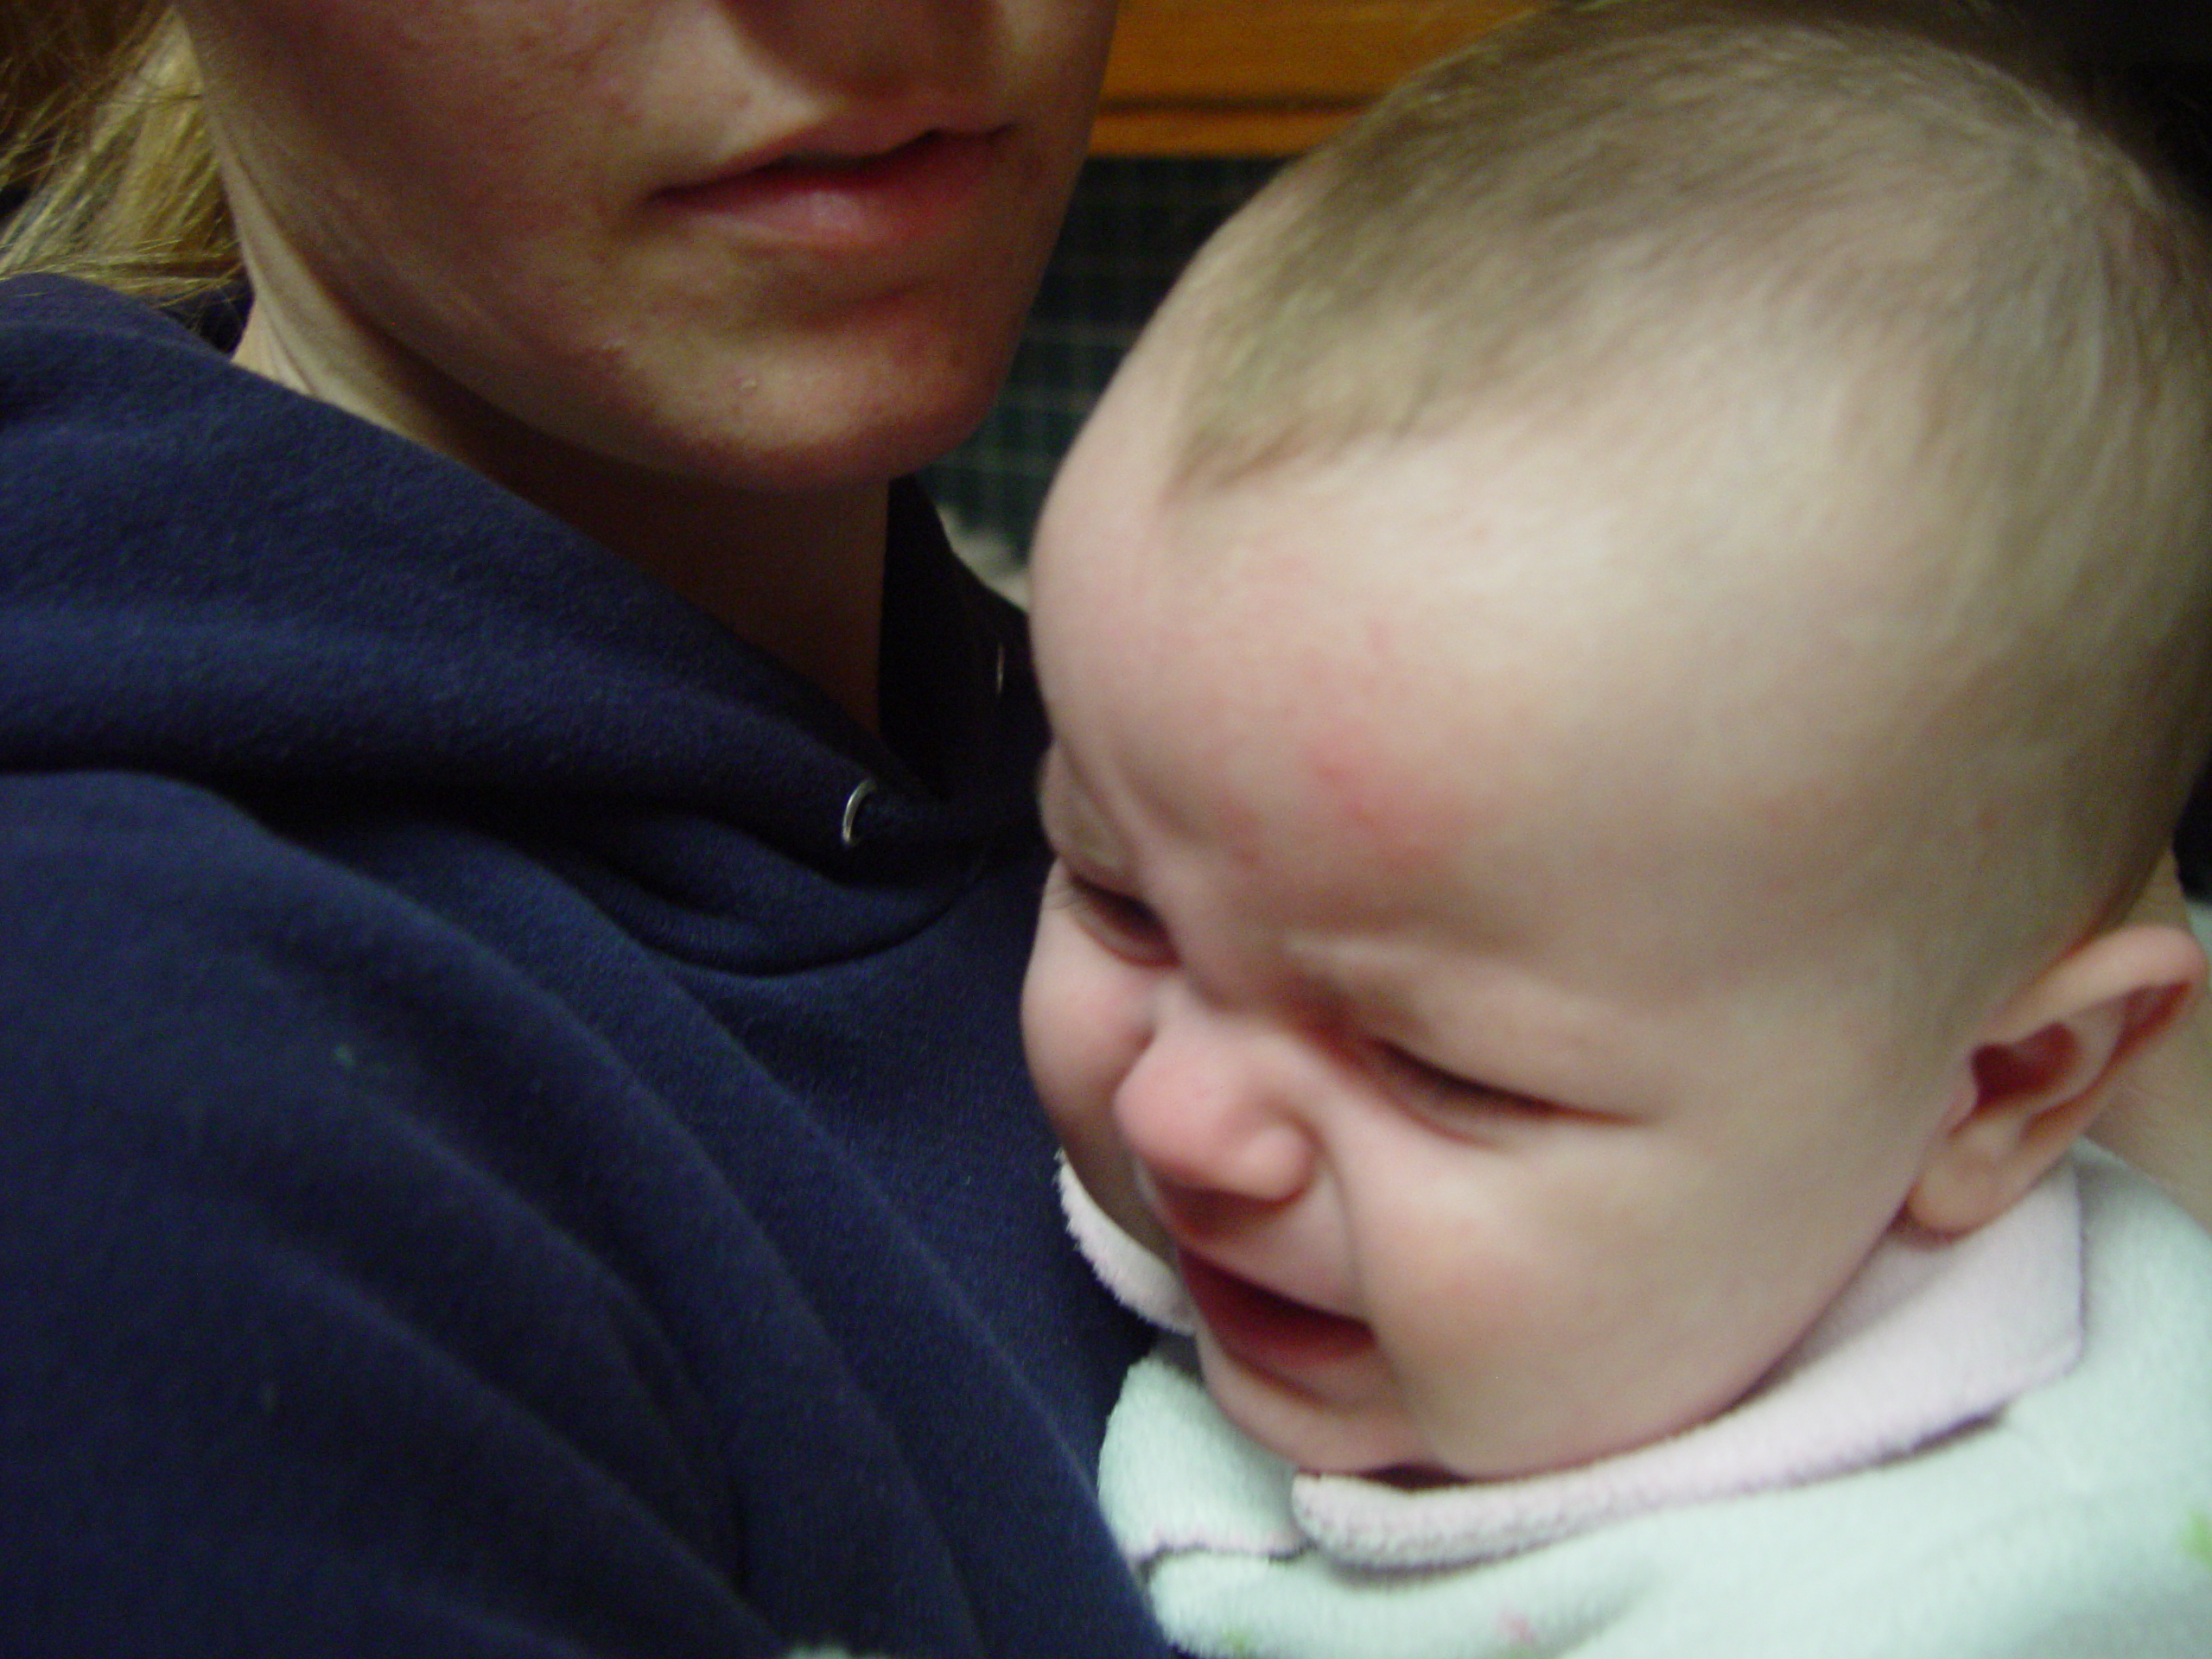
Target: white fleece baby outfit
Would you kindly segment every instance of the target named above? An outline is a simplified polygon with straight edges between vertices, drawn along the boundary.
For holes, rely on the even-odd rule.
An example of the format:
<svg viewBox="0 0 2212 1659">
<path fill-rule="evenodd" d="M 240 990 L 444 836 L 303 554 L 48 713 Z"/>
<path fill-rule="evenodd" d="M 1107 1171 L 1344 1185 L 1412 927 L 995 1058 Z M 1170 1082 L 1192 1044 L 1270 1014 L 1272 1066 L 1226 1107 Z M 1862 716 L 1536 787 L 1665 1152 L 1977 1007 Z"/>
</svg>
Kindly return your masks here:
<svg viewBox="0 0 2212 1659">
<path fill-rule="evenodd" d="M 1106 1514 L 1172 1639 L 1200 1659 L 1445 1659 L 1571 1654 L 1580 1659 L 2212 1659 L 2212 1241 L 2138 1175 L 2102 1154 L 2081 1153 L 1994 1224 L 1954 1243 L 1900 1230 L 1885 1241 L 1818 1325 L 1754 1393 L 1723 1415 L 1664 1441 L 1580 1467 L 1526 1478 L 1408 1491 L 1358 1478 L 1300 1474 L 1228 1424 L 1195 1380 L 1187 1344 L 1172 1341 L 1132 1370 L 1110 1422 L 1099 1475 Z M 1171 1271 L 1108 1221 L 1064 1170 L 1070 1224 L 1103 1279 L 1135 1310 L 1169 1330 L 1189 1330 L 1190 1312 Z"/>
</svg>

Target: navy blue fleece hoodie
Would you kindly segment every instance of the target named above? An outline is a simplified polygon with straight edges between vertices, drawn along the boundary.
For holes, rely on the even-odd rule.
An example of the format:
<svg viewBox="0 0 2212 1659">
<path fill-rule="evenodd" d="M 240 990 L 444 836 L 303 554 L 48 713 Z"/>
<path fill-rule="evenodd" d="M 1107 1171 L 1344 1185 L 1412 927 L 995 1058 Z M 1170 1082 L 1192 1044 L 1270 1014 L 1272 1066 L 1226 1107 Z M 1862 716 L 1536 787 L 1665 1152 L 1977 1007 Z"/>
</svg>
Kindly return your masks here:
<svg viewBox="0 0 2212 1659">
<path fill-rule="evenodd" d="M 155 313 L 82 286 L 41 279 L 0 286 L 0 1650 L 14 1655 L 753 1656 L 808 1642 L 900 1656 L 1141 1656 L 1160 1651 L 1089 1497 L 1097 1433 L 1139 1335 L 1103 1304 L 1059 1234 L 1046 1135 L 1021 1077 L 1013 1011 L 1041 867 L 1028 798 L 1041 731 L 1017 620 L 957 571 L 918 493 L 896 498 L 883 672 L 891 748 L 613 556 L 464 469 L 251 376 Z"/>
</svg>

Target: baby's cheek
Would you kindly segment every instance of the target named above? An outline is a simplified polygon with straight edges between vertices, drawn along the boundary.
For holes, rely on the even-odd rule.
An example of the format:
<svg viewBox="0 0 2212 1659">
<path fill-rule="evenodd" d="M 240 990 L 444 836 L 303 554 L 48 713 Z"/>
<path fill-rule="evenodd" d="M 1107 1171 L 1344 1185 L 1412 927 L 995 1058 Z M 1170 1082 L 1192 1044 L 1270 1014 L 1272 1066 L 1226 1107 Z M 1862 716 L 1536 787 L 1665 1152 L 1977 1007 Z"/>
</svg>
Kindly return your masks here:
<svg viewBox="0 0 2212 1659">
<path fill-rule="evenodd" d="M 1037 1090 L 1069 1161 L 1091 1196 L 1116 1224 L 1148 1245 L 1165 1250 L 1165 1241 L 1138 1193 L 1133 1166 L 1113 1122 L 1113 1103 L 1117 1089 L 1141 1052 L 1145 1038 L 1142 990 L 1127 965 L 1113 962 L 1073 924 L 1046 912 L 1024 989 L 1021 1011 L 1024 1040 Z"/>
<path fill-rule="evenodd" d="M 1479 1427 L 1497 1411 L 1525 1409 L 1529 1395 L 1540 1398 L 1559 1384 L 1557 1363 L 1572 1344 L 1564 1335 L 1586 1320 L 1605 1289 L 1564 1268 L 1560 1251 L 1546 1255 L 1540 1239 L 1513 1236 L 1511 1230 L 1452 1224 L 1458 1218 L 1408 1209 L 1388 1262 L 1371 1255 L 1363 1268 L 1382 1287 L 1371 1303 L 1376 1332 L 1421 1413 L 1441 1423 L 1471 1415 Z"/>
<path fill-rule="evenodd" d="M 1635 1389 L 1637 1378 L 1616 1376 L 1602 1350 L 1580 1356 L 1562 1329 L 1578 1323 L 1559 1300 L 1563 1289 L 1506 1269 L 1484 1287 L 1440 1293 L 1421 1327 L 1409 1339 L 1389 1345 L 1406 1409 L 1439 1465 L 1465 1478 L 1510 1479 L 1618 1448 L 1606 1420 L 1623 1389 Z"/>
<path fill-rule="evenodd" d="M 1112 975 L 1090 958 L 1097 954 L 1071 923 L 1048 912 L 1041 923 L 1024 986 L 1020 1012 L 1025 1048 L 1035 1084 L 1058 1126 L 1087 1116 L 1103 1116 L 1110 1109 L 1112 1092 L 1128 1062 L 1128 1015 L 1119 1007 Z"/>
</svg>

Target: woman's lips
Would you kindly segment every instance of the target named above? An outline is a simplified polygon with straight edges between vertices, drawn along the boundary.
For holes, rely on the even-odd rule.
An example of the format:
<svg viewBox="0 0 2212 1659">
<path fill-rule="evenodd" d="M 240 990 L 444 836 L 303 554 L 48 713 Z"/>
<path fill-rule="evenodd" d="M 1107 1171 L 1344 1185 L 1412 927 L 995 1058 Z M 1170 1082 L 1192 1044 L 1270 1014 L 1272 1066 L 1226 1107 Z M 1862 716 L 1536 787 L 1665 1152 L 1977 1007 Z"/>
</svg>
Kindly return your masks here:
<svg viewBox="0 0 2212 1659">
<path fill-rule="evenodd" d="M 1264 1370 L 1274 1371 L 1351 1357 L 1372 1349 L 1376 1338 L 1364 1323 L 1288 1299 L 1225 1271 L 1190 1253 L 1179 1251 L 1179 1270 L 1207 1330 L 1230 1356 Z"/>
<path fill-rule="evenodd" d="M 722 219 L 772 239 L 829 250 L 862 250 L 922 241 L 966 215 L 995 166 L 1007 129 L 983 131 L 930 130 L 887 150 L 861 156 L 801 152 L 715 179 L 662 191 L 661 200 L 679 209 Z"/>
</svg>

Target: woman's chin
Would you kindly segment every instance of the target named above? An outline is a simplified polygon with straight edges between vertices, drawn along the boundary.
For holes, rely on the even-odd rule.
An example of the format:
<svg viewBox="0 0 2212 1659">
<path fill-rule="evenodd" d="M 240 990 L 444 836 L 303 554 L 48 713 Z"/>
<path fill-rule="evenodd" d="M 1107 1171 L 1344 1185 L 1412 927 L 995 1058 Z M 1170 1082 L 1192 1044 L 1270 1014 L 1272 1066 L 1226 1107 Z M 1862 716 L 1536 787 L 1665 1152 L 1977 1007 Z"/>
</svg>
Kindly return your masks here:
<svg viewBox="0 0 2212 1659">
<path fill-rule="evenodd" d="M 737 398 L 696 402 L 690 411 L 667 402 L 640 410 L 628 440 L 601 446 L 655 471 L 753 493 L 806 494 L 880 486 L 941 458 L 971 434 L 988 411 L 997 388 L 997 376 L 930 374 L 920 366 L 902 378 L 890 372 L 859 377 L 825 365 L 813 374 L 755 375 Z"/>
</svg>

